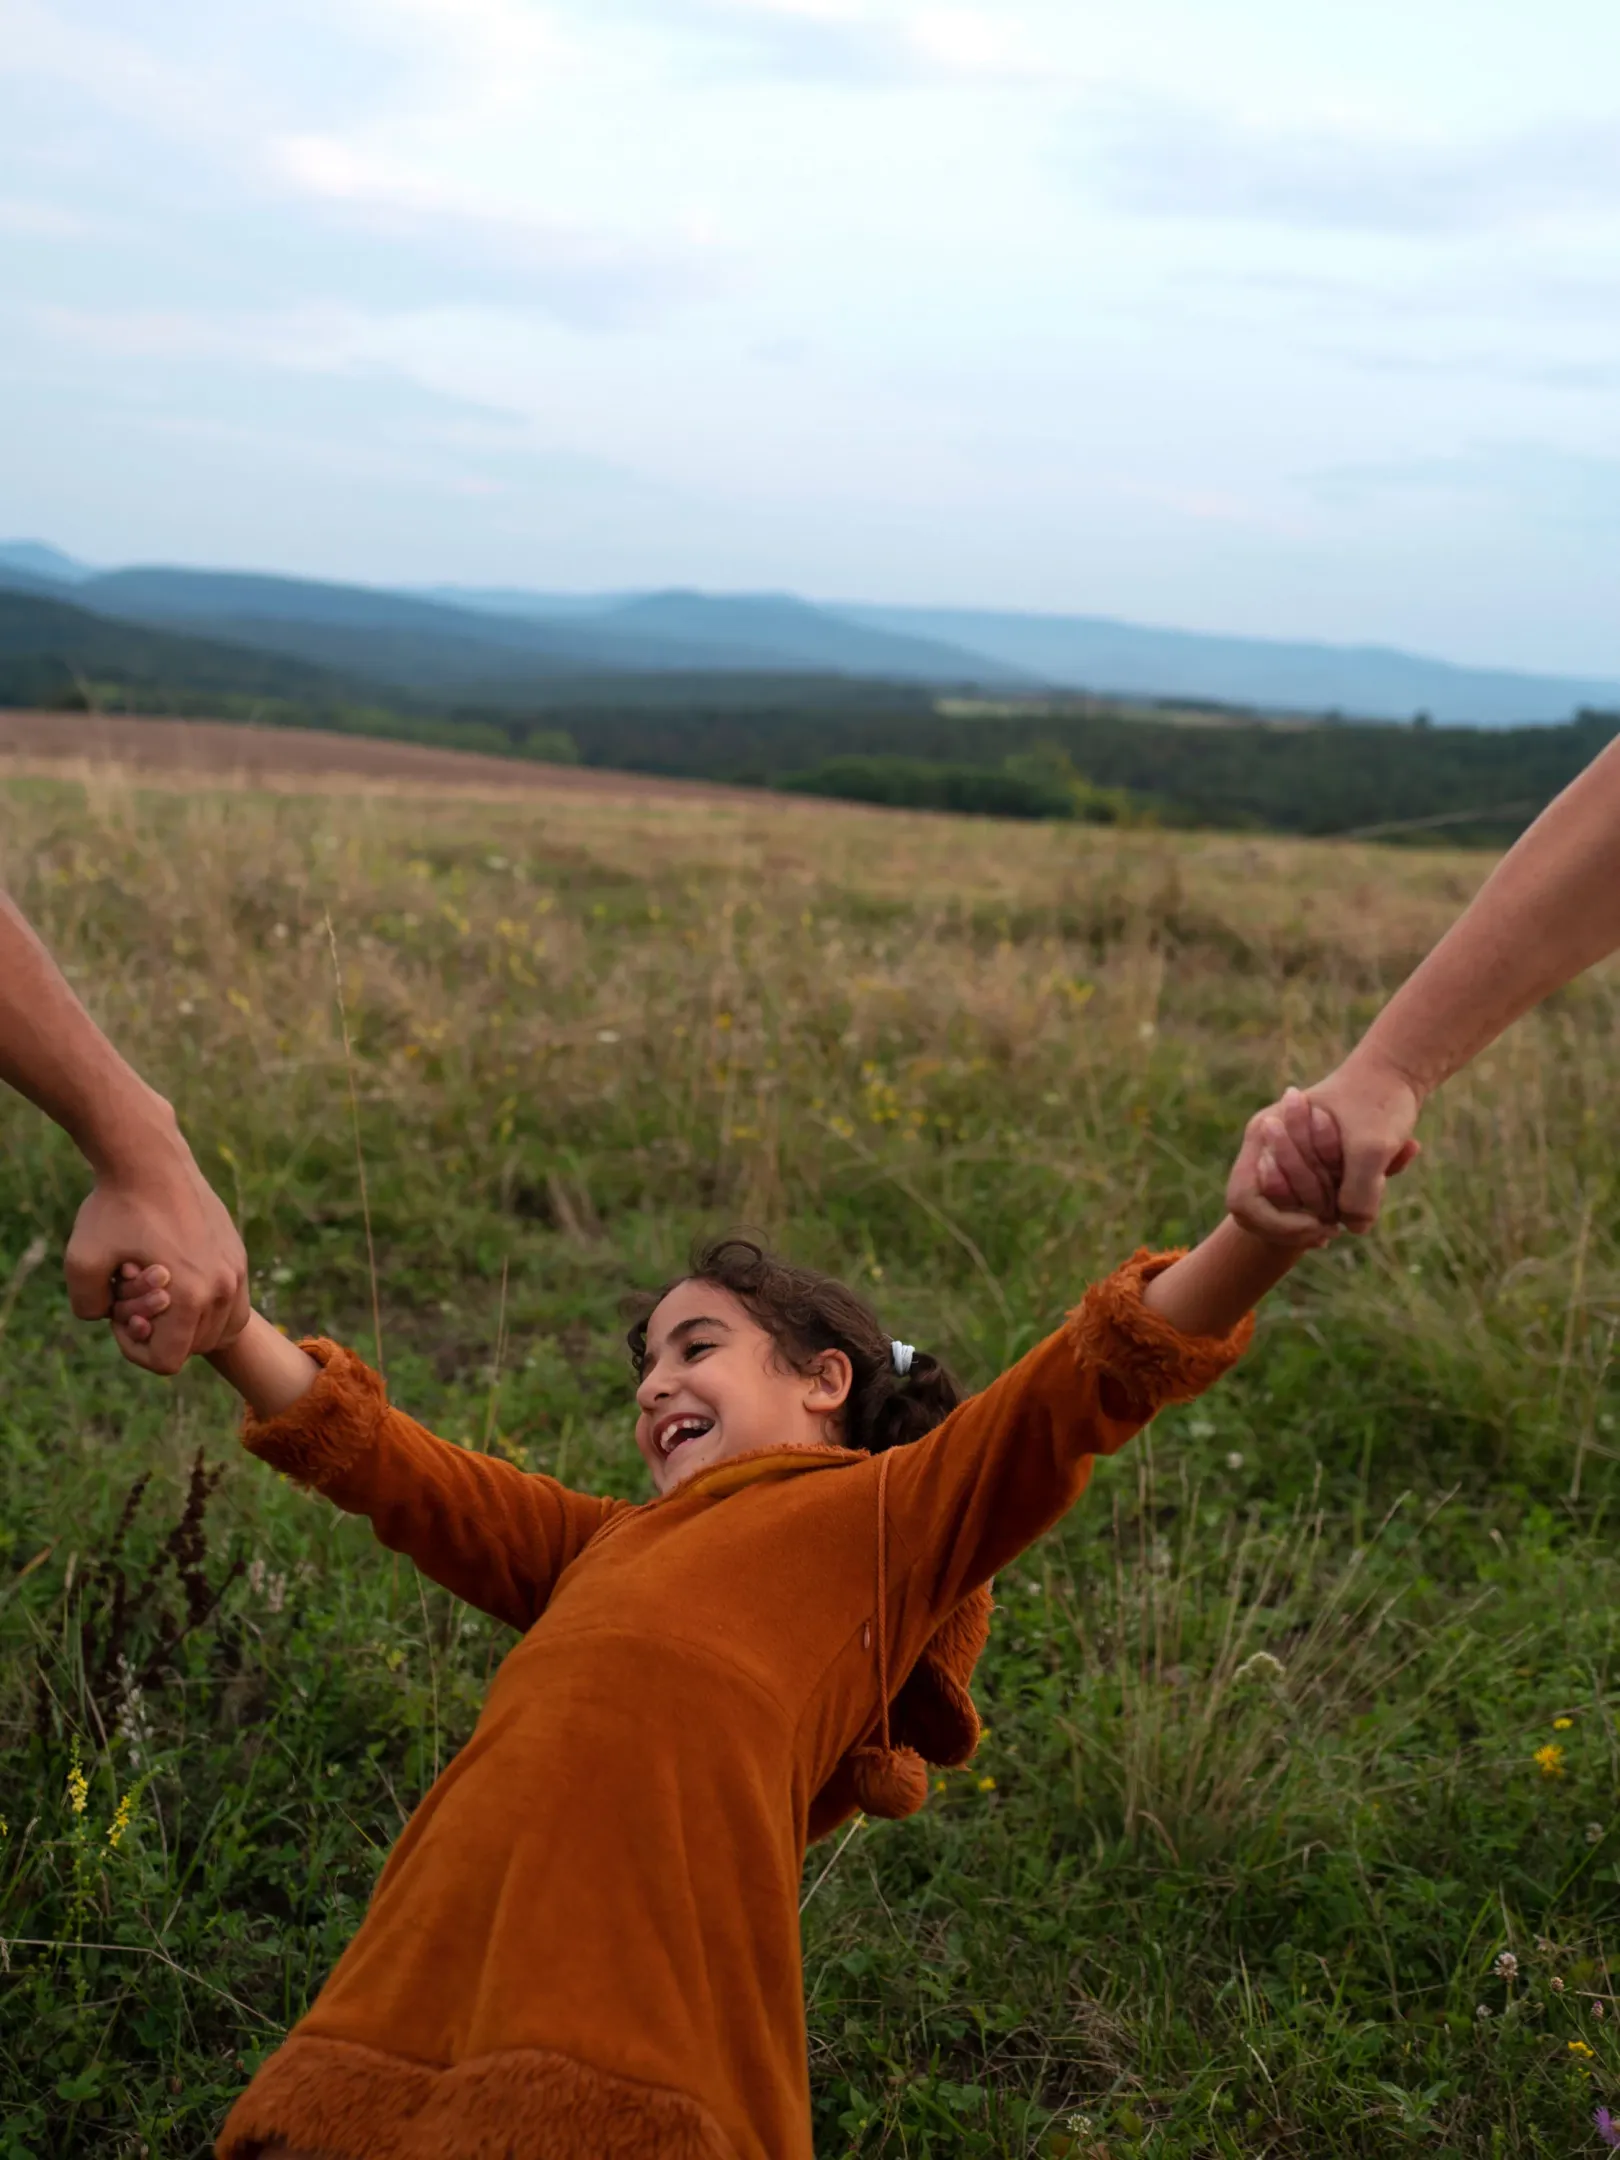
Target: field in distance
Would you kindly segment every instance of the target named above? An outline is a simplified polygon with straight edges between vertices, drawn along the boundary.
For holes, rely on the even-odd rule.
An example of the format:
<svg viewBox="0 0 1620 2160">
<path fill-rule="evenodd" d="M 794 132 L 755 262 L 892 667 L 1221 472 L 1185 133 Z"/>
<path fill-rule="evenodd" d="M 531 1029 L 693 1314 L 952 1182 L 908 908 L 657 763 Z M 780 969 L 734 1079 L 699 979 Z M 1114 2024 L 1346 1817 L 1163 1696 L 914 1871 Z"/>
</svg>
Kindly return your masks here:
<svg viewBox="0 0 1620 2160">
<path fill-rule="evenodd" d="M 1483 855 L 870 812 L 761 796 L 567 793 L 572 774 L 487 796 L 140 783 L 102 769 L 0 779 L 0 872 L 123 1049 L 177 1104 L 199 1160 L 243 1222 L 258 1300 L 277 1322 L 381 1350 L 394 1399 L 455 1440 L 593 1489 L 642 1493 L 618 1299 L 678 1268 L 694 1232 L 745 1221 L 867 1291 L 891 1328 L 982 1384 L 1059 1321 L 1087 1281 L 1144 1243 L 1180 1243 L 1211 1224 L 1242 1123 L 1260 1101 L 1329 1065 L 1485 875 Z M 1607 970 L 1522 1025 L 1441 1096 L 1378 1236 L 1310 1259 L 1264 1312 L 1256 1350 L 1229 1381 L 1107 1462 L 1071 1518 L 1003 1576 L 980 1690 L 989 1736 L 970 1768 L 940 1776 L 923 1815 L 811 1853 L 803 1922 L 818 2153 L 864 2160 L 1376 2160 L 1595 2152 L 1594 2108 L 1620 2103 L 1611 1955 L 1620 1918 L 1614 1333 L 1620 1309 L 1612 1103 L 1620 982 Z M 470 1728 L 506 1636 L 382 1553 L 366 1531 L 240 1457 L 231 1400 L 207 1370 L 154 1384 L 68 1316 L 56 1264 L 85 1176 L 67 1141 L 9 1095 L 0 1099 L 0 1819 L 0 2149 L 10 2156 L 192 2155 L 343 1947 L 408 1812 Z M 376 1344 L 354 1120 L 363 1152 L 382 1341 Z"/>
<path fill-rule="evenodd" d="M 70 777 L 92 772 L 115 781 L 186 786 L 203 782 L 298 791 L 329 786 L 369 793 L 419 790 L 497 797 L 565 793 L 699 801 L 750 793 L 709 783 L 550 764 L 309 728 L 257 727 L 244 723 L 175 718 L 0 709 L 0 777 L 22 773 Z"/>
</svg>

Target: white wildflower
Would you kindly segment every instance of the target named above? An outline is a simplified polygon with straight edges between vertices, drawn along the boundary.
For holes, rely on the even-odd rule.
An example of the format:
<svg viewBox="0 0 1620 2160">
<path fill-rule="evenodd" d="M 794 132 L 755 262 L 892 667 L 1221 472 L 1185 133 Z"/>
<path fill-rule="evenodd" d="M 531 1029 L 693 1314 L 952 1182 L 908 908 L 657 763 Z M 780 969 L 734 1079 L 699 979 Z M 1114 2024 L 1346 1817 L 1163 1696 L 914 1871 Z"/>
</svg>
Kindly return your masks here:
<svg viewBox="0 0 1620 2160">
<path fill-rule="evenodd" d="M 152 1738 L 152 1728 L 144 1701 L 144 1695 L 125 1657 L 120 1653 L 117 1662 L 119 1696 L 114 1728 L 128 1747 L 131 1764 L 138 1769 Z"/>
<path fill-rule="evenodd" d="M 1235 1670 L 1234 1681 L 1241 1681 L 1252 1676 L 1263 1677 L 1275 1683 L 1281 1683 L 1286 1677 L 1286 1667 L 1274 1654 L 1262 1650 L 1252 1654 Z"/>
</svg>

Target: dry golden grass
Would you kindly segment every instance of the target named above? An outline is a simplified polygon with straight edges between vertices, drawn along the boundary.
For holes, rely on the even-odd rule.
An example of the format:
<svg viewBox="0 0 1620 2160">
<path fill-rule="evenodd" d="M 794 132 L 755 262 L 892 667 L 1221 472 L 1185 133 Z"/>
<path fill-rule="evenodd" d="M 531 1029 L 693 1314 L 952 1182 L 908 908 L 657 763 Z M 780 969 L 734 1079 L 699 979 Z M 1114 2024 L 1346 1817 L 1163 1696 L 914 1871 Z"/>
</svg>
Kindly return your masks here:
<svg viewBox="0 0 1620 2160">
<path fill-rule="evenodd" d="M 1004 1315 L 1138 1237 L 1209 1221 L 1244 1114 L 1285 1085 L 1325 1070 L 1467 900 L 1489 867 L 1478 855 L 969 820 L 753 798 L 615 800 L 550 793 L 480 802 L 254 792 L 140 793 L 117 772 L 80 785 L 15 785 L 5 799 L 4 875 L 112 1031 L 204 1138 L 274 1180 L 276 1151 L 320 1146 L 344 1102 L 326 916 L 343 956 L 368 1115 L 413 1194 L 448 1176 L 509 1194 L 540 1180 L 581 1223 L 628 1204 L 687 1223 L 725 1210 L 771 1226 L 817 1216 L 835 1186 L 899 1194 L 922 1239 L 943 1237 L 979 1296 Z M 1601 1370 L 1615 1284 L 1602 1159 L 1620 1008 L 1612 975 L 1596 977 L 1517 1030 L 1444 1093 L 1427 1120 L 1430 1163 L 1410 1180 L 1378 1245 L 1309 1270 L 1324 1296 L 1382 1301 L 1390 1325 L 1492 1357 L 1489 1316 L 1505 1299 L 1526 1311 L 1560 1397 L 1584 1355 Z"/>
</svg>

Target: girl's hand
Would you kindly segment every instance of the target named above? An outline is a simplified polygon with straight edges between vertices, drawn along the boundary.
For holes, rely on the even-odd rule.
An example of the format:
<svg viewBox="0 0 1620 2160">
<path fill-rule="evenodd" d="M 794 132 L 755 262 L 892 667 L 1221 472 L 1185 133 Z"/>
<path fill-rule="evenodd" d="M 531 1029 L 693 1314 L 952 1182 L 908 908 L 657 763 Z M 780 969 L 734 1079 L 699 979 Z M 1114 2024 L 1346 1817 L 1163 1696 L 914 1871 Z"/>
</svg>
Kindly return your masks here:
<svg viewBox="0 0 1620 2160">
<path fill-rule="evenodd" d="M 111 1277 L 110 1321 L 121 1348 L 129 1356 L 129 1345 L 145 1345 L 151 1338 L 153 1323 L 171 1308 L 170 1271 L 160 1263 L 142 1267 L 132 1261 L 125 1261 Z M 146 1362 L 138 1357 L 133 1362 Z"/>
<path fill-rule="evenodd" d="M 1226 1198 L 1229 1213 L 1252 1235 L 1287 1250 L 1304 1251 L 1329 1243 L 1339 1232 L 1339 1186 L 1343 1163 L 1338 1127 L 1330 1113 L 1294 1087 L 1275 1104 L 1257 1113 L 1249 1122 L 1228 1183 Z"/>
<path fill-rule="evenodd" d="M 251 1308 L 244 1324 L 214 1350 L 202 1354 L 261 1418 L 276 1416 L 296 1402 L 319 1376 L 320 1365 Z M 111 1318 L 115 1331 L 137 1343 L 149 1339 L 152 1323 L 169 1307 L 169 1271 L 160 1264 L 142 1268 L 126 1261 L 113 1279 Z"/>
</svg>

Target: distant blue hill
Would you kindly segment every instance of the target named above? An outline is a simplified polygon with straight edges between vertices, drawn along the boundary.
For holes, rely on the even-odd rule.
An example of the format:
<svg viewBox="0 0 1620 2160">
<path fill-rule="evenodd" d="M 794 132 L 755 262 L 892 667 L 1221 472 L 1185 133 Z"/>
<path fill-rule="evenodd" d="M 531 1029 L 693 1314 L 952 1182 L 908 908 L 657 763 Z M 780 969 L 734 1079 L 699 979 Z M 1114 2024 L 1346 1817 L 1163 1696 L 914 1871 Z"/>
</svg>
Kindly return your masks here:
<svg viewBox="0 0 1620 2160">
<path fill-rule="evenodd" d="M 1215 636 L 1127 624 L 1106 618 L 982 610 L 815 604 L 784 594 L 717 595 L 683 590 L 592 595 L 449 587 L 410 591 L 253 574 L 156 567 L 97 572 L 40 541 L 0 543 L 0 588 L 63 597 L 112 619 L 220 639 L 430 695 L 492 694 L 509 699 L 563 677 L 640 673 L 824 675 L 1015 696 L 1049 689 L 1150 700 L 1211 702 L 1264 712 L 1408 720 L 1421 711 L 1437 722 L 1496 726 L 1563 721 L 1580 709 L 1620 710 L 1620 678 L 1563 677 L 1468 667 L 1386 648 Z"/>
<path fill-rule="evenodd" d="M 40 581 L 42 585 L 73 585 L 94 574 L 90 569 L 54 547 L 37 541 L 0 542 L 0 572 L 15 572 Z M 12 589 L 20 589 L 8 575 L 4 581 Z"/>
<path fill-rule="evenodd" d="M 1263 710 L 1406 720 L 1423 711 L 1436 721 L 1494 726 L 1567 720 L 1580 708 L 1620 709 L 1620 678 L 1554 677 L 1462 666 L 1377 646 L 1354 647 L 1219 636 L 1137 626 L 1106 618 L 848 604 L 836 611 L 867 627 L 949 641 L 1049 682 L 1098 692 L 1168 699 L 1216 700 Z"/>
<path fill-rule="evenodd" d="M 657 624 L 665 633 L 760 648 L 777 641 L 794 649 L 802 666 L 834 664 L 819 656 L 841 648 L 850 671 L 892 675 L 907 659 L 894 645 L 864 668 L 855 647 L 836 647 L 825 627 L 832 620 L 912 642 L 912 680 L 939 684 L 973 671 L 984 687 L 1069 690 L 1165 701 L 1213 702 L 1264 712 L 1409 720 L 1420 711 L 1439 723 L 1494 726 L 1561 722 L 1582 709 L 1620 709 L 1620 678 L 1561 677 L 1464 666 L 1388 648 L 1226 637 L 1133 625 L 1108 618 L 835 603 L 815 605 L 787 598 L 670 593 L 635 596 L 592 596 L 442 588 L 443 597 L 494 613 L 632 626 Z"/>
<path fill-rule="evenodd" d="M 792 669 L 904 679 L 941 685 L 976 683 L 989 686 L 1037 688 L 1041 679 L 1020 666 L 968 650 L 952 640 L 861 625 L 789 595 L 710 595 L 687 591 L 670 591 L 628 598 L 592 620 L 604 635 L 642 639 L 688 641 L 733 656 L 733 664 L 753 668 L 788 665 Z"/>
<path fill-rule="evenodd" d="M 855 624 L 787 597 L 717 597 L 680 593 L 622 597 L 568 614 L 553 608 L 458 604 L 448 597 L 255 574 L 144 567 L 84 575 L 70 586 L 74 603 L 119 620 L 237 642 L 421 691 L 492 688 L 585 671 L 822 673 L 969 688 L 1009 689 L 1034 682 L 1015 668 L 932 641 Z M 10 568 L 0 559 L 0 584 L 37 592 L 47 589 L 31 565 Z"/>
</svg>

